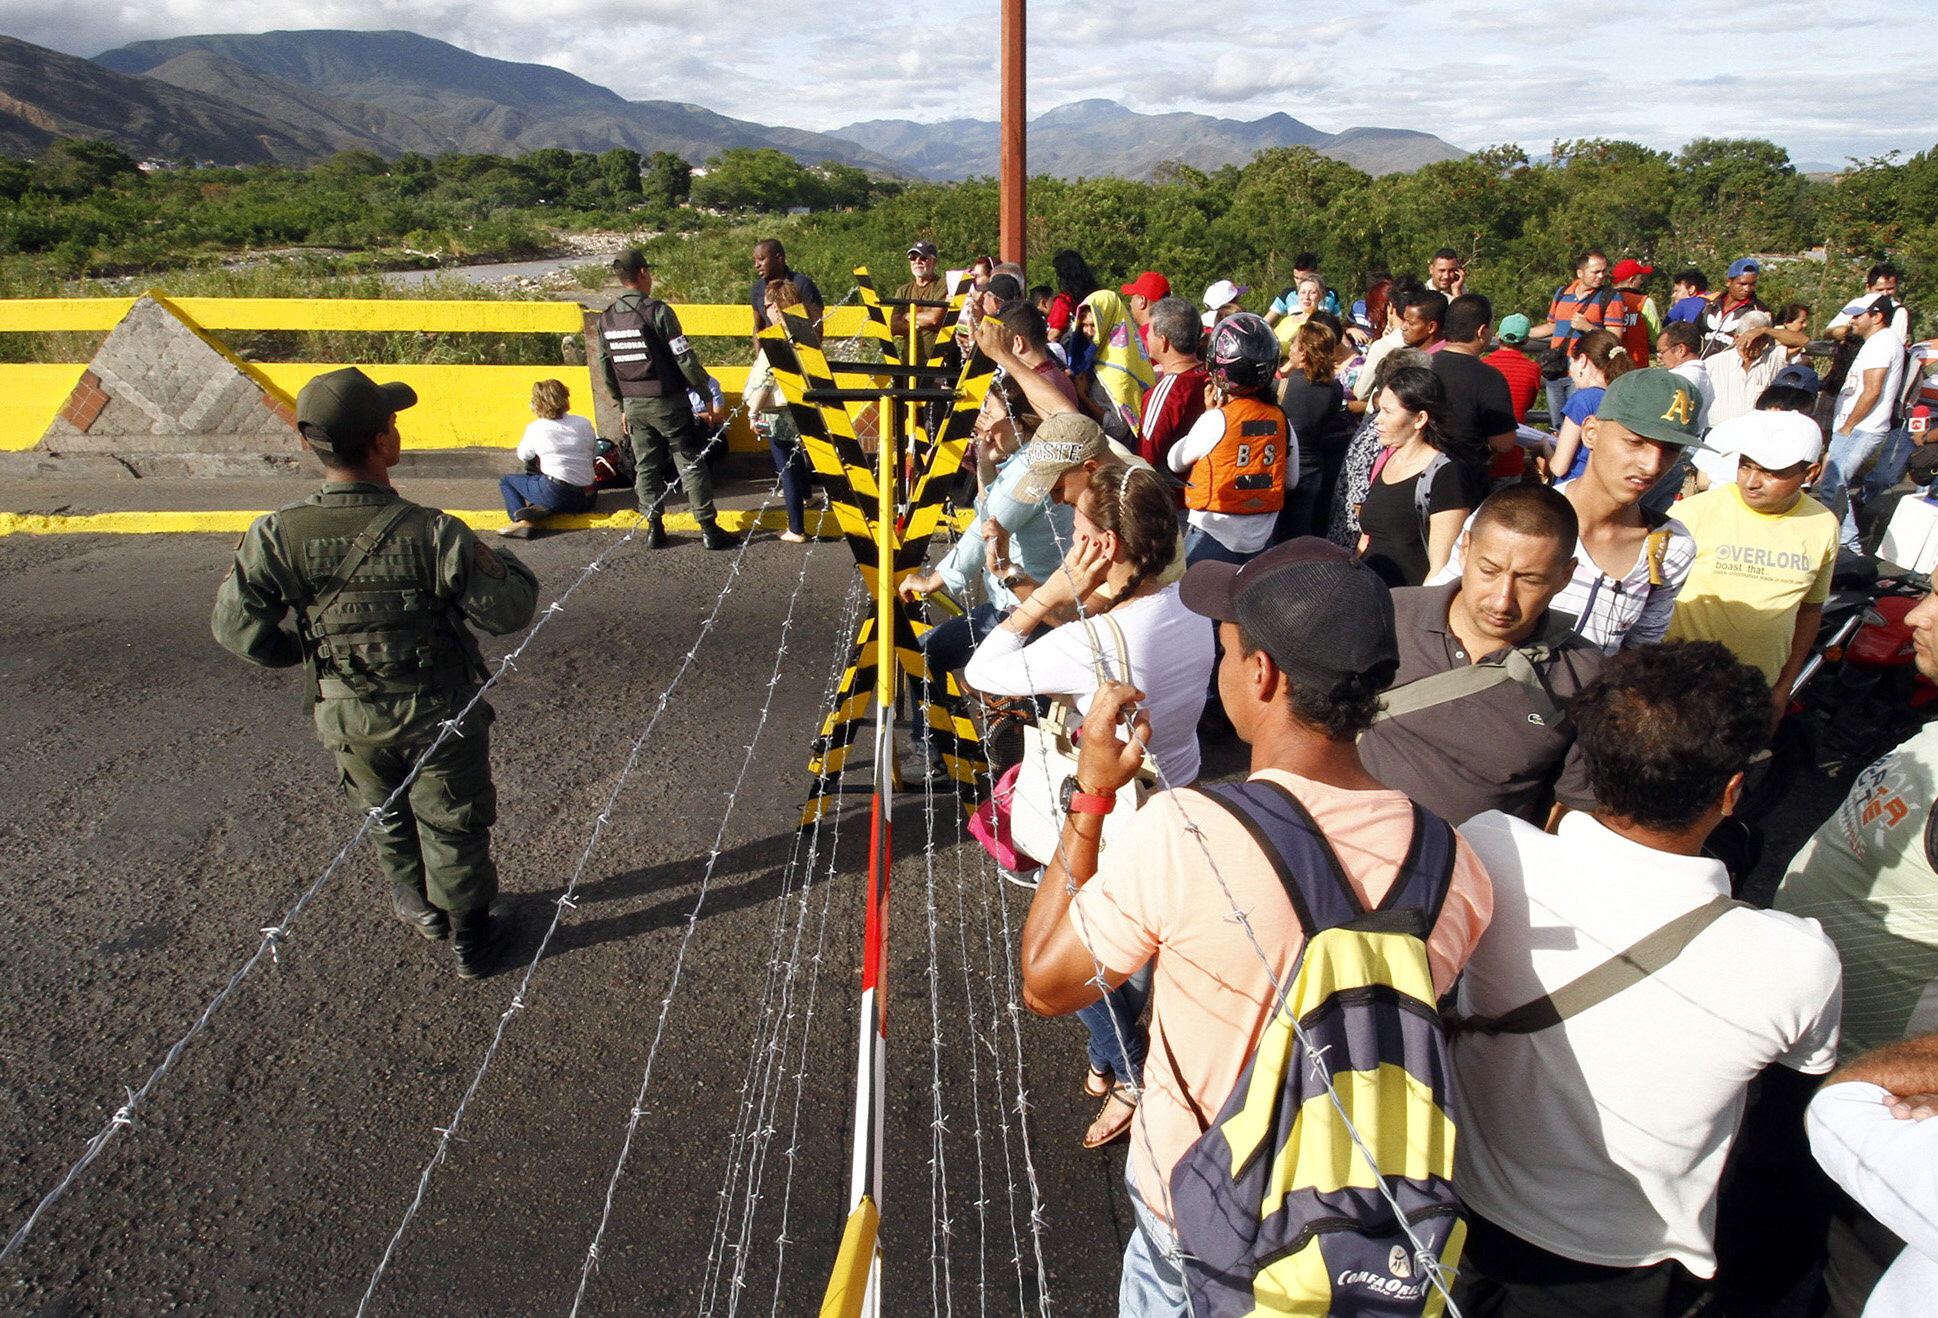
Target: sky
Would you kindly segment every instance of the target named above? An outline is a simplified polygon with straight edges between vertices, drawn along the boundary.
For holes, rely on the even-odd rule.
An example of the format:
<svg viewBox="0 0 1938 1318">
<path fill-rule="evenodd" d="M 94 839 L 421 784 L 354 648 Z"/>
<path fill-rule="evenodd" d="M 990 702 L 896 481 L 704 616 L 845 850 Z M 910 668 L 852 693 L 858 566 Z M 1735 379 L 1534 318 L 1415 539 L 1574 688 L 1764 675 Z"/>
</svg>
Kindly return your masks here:
<svg viewBox="0 0 1938 1318">
<path fill-rule="evenodd" d="M 1430 131 L 1465 149 L 1513 141 L 1538 154 L 1557 138 L 1613 136 L 1672 151 L 1696 136 L 1755 136 L 1778 141 L 1798 164 L 1824 165 L 1938 144 L 1938 113 L 1930 109 L 1919 60 L 1903 53 L 1920 35 L 1902 0 L 1554 0 L 1512 6 L 1475 0 L 1363 0 L 1352 6 L 1303 0 L 1193 0 L 1189 3 L 1034 0 L 1029 6 L 1031 115 L 1083 98 L 1109 98 L 1141 112 L 1190 111 L 1247 120 L 1282 111 L 1330 133 L 1361 125 Z M 824 131 L 866 119 L 998 118 L 998 0 L 905 0 L 897 6 L 837 0 L 310 0 L 301 10 L 306 27 L 414 30 L 496 58 L 552 64 L 634 99 L 689 101 L 737 118 Z M 265 7 L 267 21 L 251 27 L 231 0 L 5 0 L 0 32 L 84 57 L 138 39 L 287 27 L 290 10 Z"/>
</svg>

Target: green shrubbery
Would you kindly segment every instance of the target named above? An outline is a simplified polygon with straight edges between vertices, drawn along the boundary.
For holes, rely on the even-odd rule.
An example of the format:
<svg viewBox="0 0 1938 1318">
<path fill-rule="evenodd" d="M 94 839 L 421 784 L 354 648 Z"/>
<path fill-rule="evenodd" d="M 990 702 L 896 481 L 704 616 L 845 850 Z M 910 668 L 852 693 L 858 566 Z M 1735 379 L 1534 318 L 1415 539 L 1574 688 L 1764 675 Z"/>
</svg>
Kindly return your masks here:
<svg viewBox="0 0 1938 1318">
<path fill-rule="evenodd" d="M 48 295 L 73 278 L 151 272 L 173 290 L 209 292 L 273 282 L 288 295 L 347 296 L 345 278 L 375 268 L 531 256 L 561 231 L 660 232 L 648 245 L 668 298 L 733 303 L 745 297 L 754 239 L 777 236 L 833 302 L 849 291 L 854 266 L 869 265 L 886 289 L 906 279 L 905 245 L 917 236 L 937 242 L 946 268 L 997 246 L 997 185 L 987 179 L 947 185 L 884 183 L 846 165 L 801 166 L 776 150 L 728 150 L 699 177 L 670 153 L 537 151 L 515 159 L 486 155 L 406 156 L 389 163 L 367 152 L 345 152 L 315 167 L 183 168 L 146 175 L 106 144 L 61 142 L 35 162 L 0 160 L 0 296 Z M 1698 139 L 1674 155 L 1615 140 L 1562 142 L 1541 160 L 1508 146 L 1378 179 L 1304 148 L 1280 149 L 1207 173 L 1180 162 L 1154 181 L 1033 179 L 1028 208 L 1033 281 L 1048 282 L 1048 255 L 1072 246 L 1112 285 L 1158 268 L 1188 297 L 1220 277 L 1252 286 L 1257 306 L 1288 285 L 1294 254 L 1313 250 L 1344 296 L 1358 292 L 1368 270 L 1423 271 L 1433 250 L 1451 245 L 1468 261 L 1471 285 L 1507 310 L 1540 314 L 1583 246 L 1655 264 L 1663 293 L 1673 270 L 1694 263 L 1718 281 L 1727 261 L 1746 253 L 1825 256 L 1771 263 L 1761 285 L 1765 300 L 1812 302 L 1822 318 L 1858 286 L 1863 265 L 1889 255 L 1908 267 L 1914 291 L 1938 273 L 1938 152 L 1857 162 L 1834 182 L 1805 180 L 1768 141 Z M 237 251 L 333 249 L 283 261 L 261 275 L 199 270 Z M 577 276 L 589 288 L 599 282 L 597 266 Z M 366 295 L 399 294 L 370 281 Z M 436 295 L 481 295 L 456 285 Z"/>
</svg>

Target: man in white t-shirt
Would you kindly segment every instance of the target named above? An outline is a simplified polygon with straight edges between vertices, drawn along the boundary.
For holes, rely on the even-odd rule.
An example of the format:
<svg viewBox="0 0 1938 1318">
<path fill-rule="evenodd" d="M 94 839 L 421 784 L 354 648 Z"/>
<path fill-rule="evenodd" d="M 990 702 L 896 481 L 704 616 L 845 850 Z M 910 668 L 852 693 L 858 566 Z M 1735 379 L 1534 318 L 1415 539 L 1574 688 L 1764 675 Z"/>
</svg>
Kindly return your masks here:
<svg viewBox="0 0 1938 1318">
<path fill-rule="evenodd" d="M 1835 949 L 1814 921 L 1729 903 L 1729 875 L 1701 847 L 1740 793 L 1743 770 L 1767 739 L 1768 688 L 1761 675 L 1712 641 L 1652 646 L 1620 653 L 1570 707 L 1598 809 L 1564 816 L 1557 834 L 1493 811 L 1462 827 L 1495 885 L 1495 916 L 1466 967 L 1459 1007 L 1474 1029 L 1455 1036 L 1453 1059 L 1463 1121 L 1454 1177 L 1472 1217 L 1457 1298 L 1468 1313 L 1658 1315 L 1683 1313 L 1695 1282 L 1715 1273 L 1714 1231 L 1719 1184 L 1752 1080 L 1772 1062 L 1812 1075 L 1834 1064 L 1841 974 Z M 1609 963 L 1654 965 L 1654 973 L 1605 983 L 1599 995 L 1560 991 Z"/>
<path fill-rule="evenodd" d="M 1861 549 L 1853 500 L 1843 497 L 1889 433 L 1903 377 L 1906 343 L 1890 326 L 1898 305 L 1886 294 L 1868 294 L 1843 308 L 1852 332 L 1864 339 L 1836 401 L 1831 439 L 1817 498 L 1835 511 L 1843 499 L 1843 543 L 1854 549 Z"/>
<path fill-rule="evenodd" d="M 1927 1034 L 1865 1055 L 1835 1073 L 1809 1105 L 1807 1120 L 1811 1149 L 1824 1170 L 1880 1223 L 1906 1243 L 1870 1294 L 1861 1312 L 1868 1318 L 1922 1318 L 1931 1312 L 1933 1296 L 1938 1294 L 1938 1123 L 1928 1119 L 1938 1113 L 1938 1035 Z"/>
</svg>

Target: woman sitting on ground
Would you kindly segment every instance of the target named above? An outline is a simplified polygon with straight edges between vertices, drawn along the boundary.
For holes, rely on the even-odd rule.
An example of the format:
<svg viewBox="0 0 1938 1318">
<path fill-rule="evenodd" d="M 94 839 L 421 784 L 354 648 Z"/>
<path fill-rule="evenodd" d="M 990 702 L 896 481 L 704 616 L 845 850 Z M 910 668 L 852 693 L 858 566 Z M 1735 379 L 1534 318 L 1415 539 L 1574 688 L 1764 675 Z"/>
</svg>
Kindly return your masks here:
<svg viewBox="0 0 1938 1318">
<path fill-rule="evenodd" d="M 1368 494 L 1359 511 L 1361 556 L 1391 587 L 1418 586 L 1448 561 L 1466 518 L 1485 496 L 1487 452 L 1477 441 L 1470 451 L 1447 437 L 1438 420 L 1447 403 L 1444 384 L 1432 370 L 1413 367 L 1392 372 L 1376 400 L 1376 425 L 1385 451 L 1373 475 Z"/>
<path fill-rule="evenodd" d="M 594 428 L 585 418 L 569 414 L 569 390 L 563 382 L 549 378 L 534 385 L 530 405 L 536 419 L 528 425 L 516 449 L 516 457 L 527 464 L 528 470 L 501 476 L 500 486 L 510 523 L 497 532 L 502 536 L 527 539 L 548 516 L 585 511 L 594 507 L 596 473 L 594 467 L 598 441 Z"/>
<path fill-rule="evenodd" d="M 1112 463 L 1093 470 L 1076 499 L 1073 540 L 1059 569 L 1040 585 L 1018 589 L 1024 600 L 979 646 L 963 674 L 970 688 L 996 696 L 1057 695 L 1073 697 L 1079 711 L 1086 711 L 1098 685 L 1098 669 L 1143 691 L 1141 707 L 1149 716 L 1149 749 L 1163 788 L 1188 786 L 1200 773 L 1197 725 L 1205 706 L 1215 650 L 1212 628 L 1182 605 L 1177 584 L 1159 582 L 1177 548 L 1174 496 L 1154 470 Z M 1078 1014 L 1090 1032 L 1087 1091 L 1105 1102 L 1084 1138 L 1086 1148 L 1108 1143 L 1129 1130 L 1148 1038 L 1138 1021 L 1149 993 L 1148 968 Z M 1025 639 L 1040 625 L 1073 615 L 1025 648 Z M 1043 785 L 1018 783 L 1018 790 L 1040 790 Z"/>
</svg>

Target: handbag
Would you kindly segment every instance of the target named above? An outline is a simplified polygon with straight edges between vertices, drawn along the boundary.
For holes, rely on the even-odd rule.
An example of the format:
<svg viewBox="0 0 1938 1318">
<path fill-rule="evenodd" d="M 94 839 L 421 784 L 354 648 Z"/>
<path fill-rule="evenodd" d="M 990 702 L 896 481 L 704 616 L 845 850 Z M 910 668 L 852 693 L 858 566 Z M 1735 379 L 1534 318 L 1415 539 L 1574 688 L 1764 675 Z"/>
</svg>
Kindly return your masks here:
<svg viewBox="0 0 1938 1318">
<path fill-rule="evenodd" d="M 1009 834 L 1014 848 L 1047 865 L 1060 845 L 1065 815 L 1061 800 L 1064 781 L 1076 774 L 1078 756 L 1074 733 L 1081 727 L 1073 700 L 1061 696 L 1052 701 L 1049 711 L 1023 726 L 1022 755 L 1010 800 Z M 1093 650 L 1093 670 L 1100 686 L 1106 680 L 1131 681 L 1129 655 L 1118 621 L 1106 614 L 1081 622 Z M 1100 853 L 1156 788 L 1158 777 L 1155 762 L 1146 746 L 1142 764 L 1134 778 L 1117 793 L 1118 807 L 1105 816 L 1099 848 Z M 1115 646 L 1114 674 L 1106 663 L 1095 629 L 1098 622 L 1109 629 Z"/>
<path fill-rule="evenodd" d="M 748 377 L 750 386 L 742 399 L 750 413 L 771 414 L 785 411 L 788 405 L 784 393 L 775 379 L 766 359 L 763 349 L 750 369 Z"/>
</svg>

